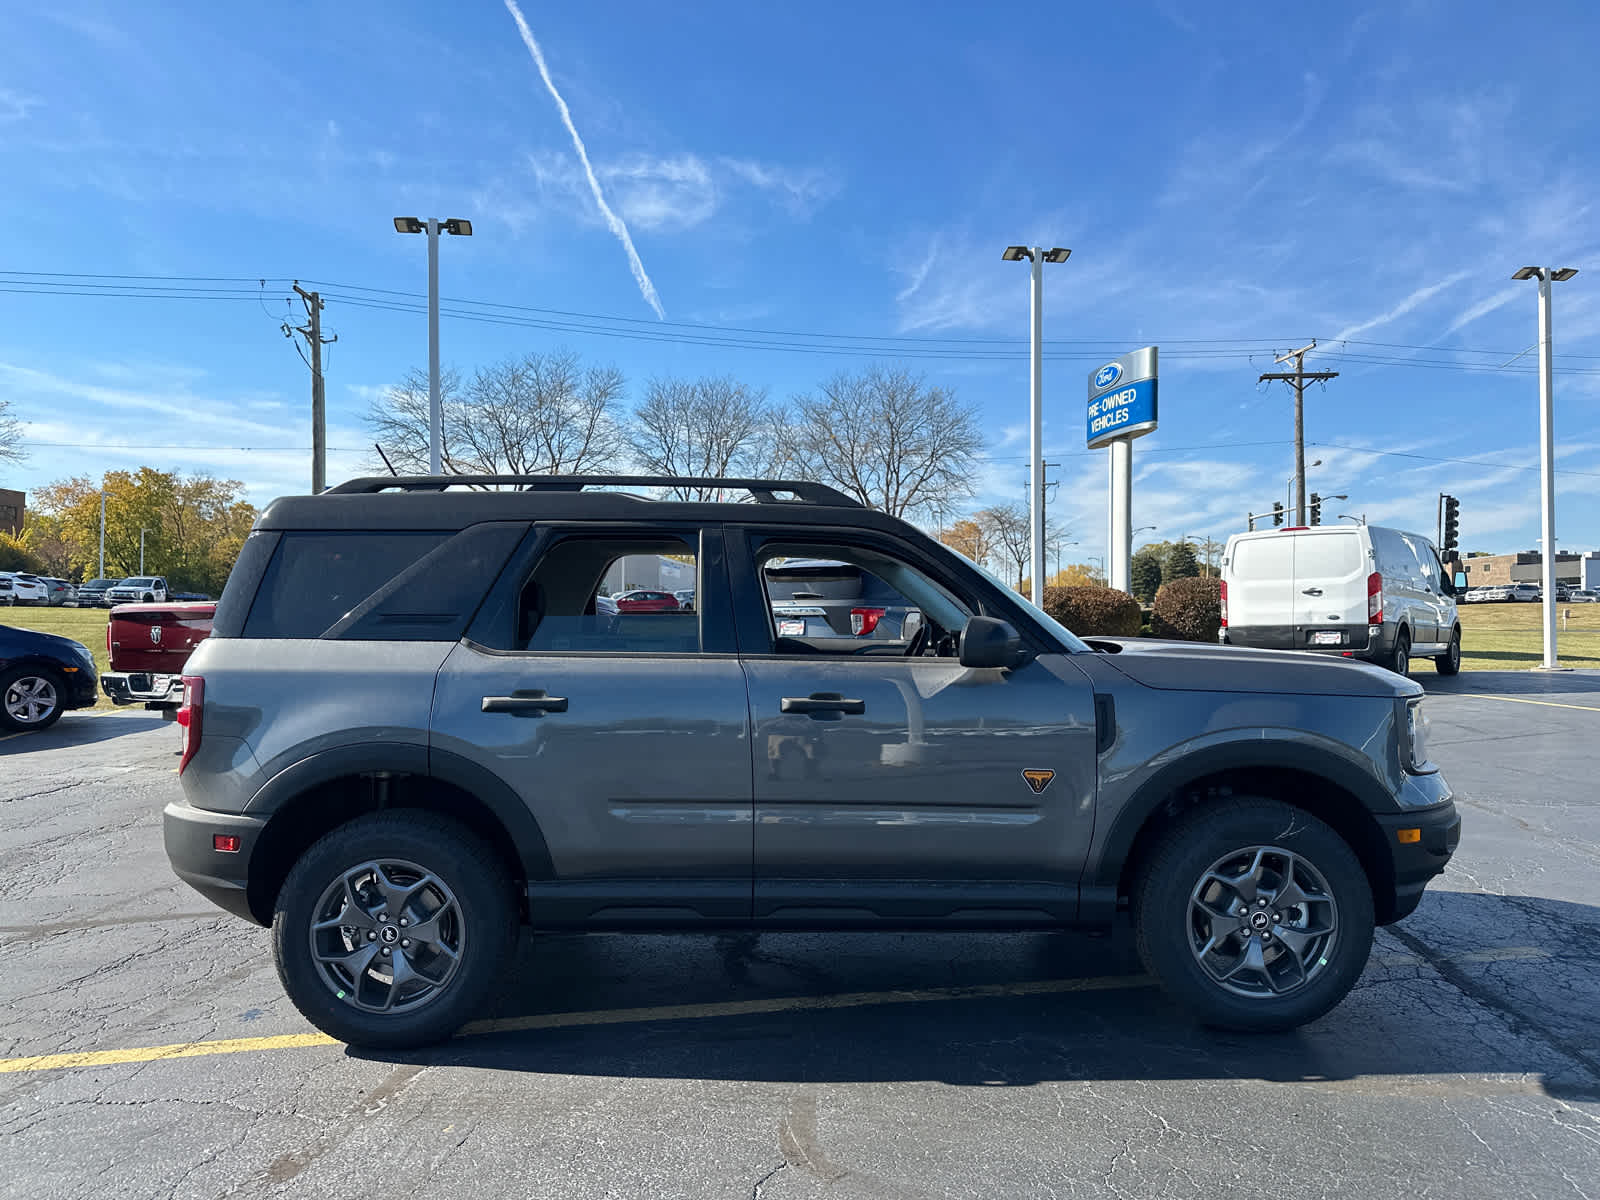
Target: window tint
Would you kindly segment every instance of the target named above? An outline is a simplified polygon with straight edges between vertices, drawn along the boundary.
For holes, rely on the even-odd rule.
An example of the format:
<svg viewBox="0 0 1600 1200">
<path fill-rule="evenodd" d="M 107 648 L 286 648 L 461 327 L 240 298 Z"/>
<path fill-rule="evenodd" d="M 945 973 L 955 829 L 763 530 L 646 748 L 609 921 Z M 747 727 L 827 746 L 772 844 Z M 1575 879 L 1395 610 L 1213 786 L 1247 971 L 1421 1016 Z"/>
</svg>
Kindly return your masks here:
<svg viewBox="0 0 1600 1200">
<path fill-rule="evenodd" d="M 245 638 L 309 639 L 319 637 L 390 580 L 445 541 L 449 535 L 435 532 L 305 533 L 284 533 L 255 596 L 243 633 Z"/>
<path fill-rule="evenodd" d="M 550 545 L 520 589 L 513 649 L 562 653 L 698 653 L 702 648 L 700 613 L 680 604 L 667 589 L 698 588 L 699 558 L 696 547 L 683 537 L 609 535 L 564 537 Z M 596 603 L 600 595 L 611 597 L 611 603 Z"/>
<path fill-rule="evenodd" d="M 1346 534 L 1318 534 L 1295 537 L 1295 571 L 1297 578 L 1339 578 L 1355 574 L 1361 568 L 1361 545 L 1358 535 L 1353 531 Z"/>
<path fill-rule="evenodd" d="M 1242 540 L 1236 544 L 1232 558 L 1231 571 L 1236 578 L 1252 580 L 1290 580 L 1293 576 L 1294 538 L 1275 535 L 1267 538 Z"/>
</svg>

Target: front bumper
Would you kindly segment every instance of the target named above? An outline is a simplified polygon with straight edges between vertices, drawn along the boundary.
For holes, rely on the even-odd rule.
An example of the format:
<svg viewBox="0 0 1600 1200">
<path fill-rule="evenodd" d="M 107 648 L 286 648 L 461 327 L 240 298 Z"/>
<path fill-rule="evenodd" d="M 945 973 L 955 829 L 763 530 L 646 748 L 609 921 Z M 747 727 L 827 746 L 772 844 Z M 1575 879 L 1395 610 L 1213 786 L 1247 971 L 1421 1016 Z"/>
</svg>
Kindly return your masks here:
<svg viewBox="0 0 1600 1200">
<path fill-rule="evenodd" d="M 220 908 L 253 923 L 260 923 L 251 911 L 248 900 L 248 865 L 266 821 L 262 818 L 215 812 L 195 808 L 181 801 L 166 805 L 163 814 L 164 843 L 170 864 L 178 877 Z M 214 838 L 217 834 L 238 836 L 238 852 L 224 852 L 214 849 Z"/>
<path fill-rule="evenodd" d="M 1461 819 L 1452 800 L 1447 799 L 1442 804 L 1426 809 L 1396 815 L 1380 814 L 1377 818 L 1392 859 L 1394 879 L 1393 901 L 1387 912 L 1380 912 L 1380 922 L 1385 924 L 1400 920 L 1414 911 L 1420 902 L 1427 883 L 1442 872 L 1458 846 L 1461 832 Z M 1401 831 L 1418 830 L 1415 841 L 1401 841 Z"/>
<path fill-rule="evenodd" d="M 174 675 L 140 672 L 109 672 L 100 678 L 100 685 L 106 696 L 119 706 L 140 703 L 152 708 L 166 708 L 180 705 L 183 697 L 183 688 L 180 675 Z"/>
</svg>

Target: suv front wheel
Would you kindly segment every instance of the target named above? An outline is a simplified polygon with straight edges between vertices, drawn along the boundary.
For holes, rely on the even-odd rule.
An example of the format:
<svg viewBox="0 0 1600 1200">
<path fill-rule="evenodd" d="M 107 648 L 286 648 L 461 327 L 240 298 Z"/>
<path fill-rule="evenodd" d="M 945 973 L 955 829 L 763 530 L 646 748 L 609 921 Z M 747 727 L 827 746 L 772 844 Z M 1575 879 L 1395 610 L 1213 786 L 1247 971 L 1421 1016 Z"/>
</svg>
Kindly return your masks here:
<svg viewBox="0 0 1600 1200">
<path fill-rule="evenodd" d="M 516 928 L 511 882 L 490 848 L 454 821 L 421 812 L 397 810 L 360 817 L 322 837 L 298 861 L 280 889 L 273 924 L 274 953 L 281 981 L 296 1008 L 320 1030 L 351 1045 L 378 1048 L 414 1048 L 445 1039 L 475 1014 L 511 947 Z"/>
<path fill-rule="evenodd" d="M 1291 1029 L 1320 1017 L 1342 1000 L 1360 976 L 1370 953 L 1375 917 L 1370 883 L 1351 849 L 1332 828 L 1304 811 L 1270 799 L 1240 798 L 1191 810 L 1167 831 L 1147 861 L 1133 898 L 1138 949 L 1146 966 L 1172 998 L 1204 1024 L 1249 1033 Z"/>
</svg>

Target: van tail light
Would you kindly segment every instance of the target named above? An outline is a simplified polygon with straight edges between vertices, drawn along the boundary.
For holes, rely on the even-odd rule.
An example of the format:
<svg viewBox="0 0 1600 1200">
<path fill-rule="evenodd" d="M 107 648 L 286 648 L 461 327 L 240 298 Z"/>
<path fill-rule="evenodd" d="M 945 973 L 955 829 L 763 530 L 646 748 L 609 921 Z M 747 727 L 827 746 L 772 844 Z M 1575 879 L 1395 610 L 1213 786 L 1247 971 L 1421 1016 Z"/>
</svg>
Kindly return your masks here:
<svg viewBox="0 0 1600 1200">
<path fill-rule="evenodd" d="M 1227 628 L 1228 624 L 1228 588 L 1225 579 L 1220 586 L 1220 624 L 1221 628 Z"/>
<path fill-rule="evenodd" d="M 1384 604 L 1383 595 L 1383 583 L 1381 573 L 1374 572 L 1369 575 L 1367 583 L 1368 603 L 1367 619 L 1369 624 L 1381 624 Z"/>
<path fill-rule="evenodd" d="M 874 632 L 886 612 L 886 608 L 878 607 L 858 607 L 850 609 L 851 631 L 854 636 L 867 636 Z"/>
<path fill-rule="evenodd" d="M 204 678 L 199 676 L 184 675 L 180 678 L 183 686 L 183 700 L 176 714 L 176 721 L 182 731 L 181 756 L 178 771 L 181 775 L 199 748 L 202 735 L 204 696 Z"/>
</svg>

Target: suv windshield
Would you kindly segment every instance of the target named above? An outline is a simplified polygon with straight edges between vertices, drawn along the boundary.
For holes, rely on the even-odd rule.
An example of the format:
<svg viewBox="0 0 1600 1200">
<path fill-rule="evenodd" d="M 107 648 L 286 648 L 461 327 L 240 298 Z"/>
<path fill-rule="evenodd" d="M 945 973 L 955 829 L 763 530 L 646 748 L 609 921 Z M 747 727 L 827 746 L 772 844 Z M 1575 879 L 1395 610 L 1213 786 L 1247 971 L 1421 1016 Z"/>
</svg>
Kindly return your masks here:
<svg viewBox="0 0 1600 1200">
<path fill-rule="evenodd" d="M 940 549 L 958 558 L 962 563 L 975 569 L 1016 603 L 1026 608 L 1031 617 L 1062 642 L 1064 648 L 1069 652 L 1093 653 L 1093 649 L 1058 621 L 1010 587 L 1002 580 L 985 567 L 954 548 L 940 544 Z"/>
</svg>

